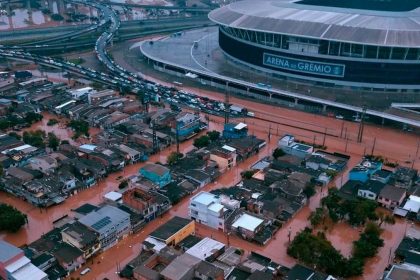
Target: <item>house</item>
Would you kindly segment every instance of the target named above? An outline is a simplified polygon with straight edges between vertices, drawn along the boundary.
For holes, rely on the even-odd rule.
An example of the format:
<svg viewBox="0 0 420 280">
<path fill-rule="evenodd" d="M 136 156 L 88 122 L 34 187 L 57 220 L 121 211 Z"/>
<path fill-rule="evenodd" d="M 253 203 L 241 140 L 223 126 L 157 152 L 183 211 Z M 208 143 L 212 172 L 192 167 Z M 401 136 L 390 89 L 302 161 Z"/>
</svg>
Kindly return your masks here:
<svg viewBox="0 0 420 280">
<path fill-rule="evenodd" d="M 86 96 L 90 93 L 96 92 L 97 91 L 90 87 L 84 87 L 82 88 L 81 88 L 69 91 L 70 94 L 73 99 L 80 99 Z"/>
<path fill-rule="evenodd" d="M 26 170 L 23 169 L 18 167 L 11 167 L 7 169 L 6 174 L 6 175 L 14 178 L 18 180 L 19 182 L 24 183 L 32 181 L 34 178 L 34 176 Z"/>
<path fill-rule="evenodd" d="M 194 221 L 176 216 L 159 227 L 148 235 L 152 238 L 167 245 L 176 245 L 188 236 L 194 234 L 195 234 L 195 225 Z"/>
<path fill-rule="evenodd" d="M 248 136 L 248 128 L 246 124 L 242 123 L 237 124 L 233 123 L 228 123 L 224 125 L 223 133 L 222 134 L 224 139 L 240 139 Z"/>
<path fill-rule="evenodd" d="M 38 254 L 34 256 L 31 256 L 31 263 L 40 269 L 45 272 L 46 271 L 55 265 L 56 265 L 57 261 L 56 259 L 51 253 L 48 252 L 44 253 Z"/>
<path fill-rule="evenodd" d="M 194 275 L 195 267 L 202 261 L 198 258 L 185 253 L 176 258 L 166 267 L 162 270 L 160 274 L 163 279 L 168 280 L 176 280 L 193 279 Z"/>
<path fill-rule="evenodd" d="M 59 181 L 58 177 L 54 176 L 48 176 L 50 177 L 45 177 L 25 183 L 22 187 L 22 194 L 28 202 L 41 207 L 46 207 L 61 203 L 66 199 L 62 196 L 63 190 L 63 186 Z"/>
<path fill-rule="evenodd" d="M 79 219 L 78 221 L 99 234 L 99 241 L 101 245 L 102 250 L 105 250 L 115 245 L 118 240 L 129 233 L 130 229 L 130 215 L 127 213 L 113 206 L 106 205 L 92 212 Z"/>
<path fill-rule="evenodd" d="M 119 111 L 115 111 L 110 114 L 109 114 L 103 119 L 99 119 L 96 121 L 96 125 L 103 129 L 109 129 L 128 121 L 130 119 L 130 115 Z"/>
<path fill-rule="evenodd" d="M 191 198 L 189 206 L 189 214 L 192 220 L 195 220 L 196 222 L 204 224 L 215 229 L 226 231 L 225 221 L 229 216 L 233 214 L 233 210 L 239 209 L 240 203 L 239 201 L 235 200 L 236 204 L 231 202 L 229 199 L 224 199 L 220 196 L 205 192 L 200 192 Z M 224 203 L 230 207 L 225 207 Z"/>
<path fill-rule="evenodd" d="M 99 209 L 99 207 L 88 203 L 86 203 L 75 209 L 72 209 L 73 212 L 76 219 L 80 219 L 90 213 L 95 211 Z"/>
<path fill-rule="evenodd" d="M 203 261 L 207 261 L 211 262 L 215 261 L 218 257 L 224 253 L 225 249 L 225 244 L 215 240 L 208 237 L 205 237 L 196 244 L 194 245 L 185 252 L 186 253 L 193 256 L 198 258 Z"/>
<path fill-rule="evenodd" d="M 380 169 L 382 170 L 378 170 L 372 174 L 371 179 L 374 180 L 379 181 L 387 185 L 391 178 L 393 173 L 391 171 L 384 169 Z"/>
<path fill-rule="evenodd" d="M 185 140 L 189 138 L 200 130 L 200 123 L 201 125 L 200 115 L 187 112 L 180 112 L 176 117 L 176 124 L 175 128 L 172 128 L 172 133 L 177 136 L 180 141 Z"/>
<path fill-rule="evenodd" d="M 160 188 L 161 188 L 167 185 L 171 182 L 171 178 L 170 169 L 167 168 L 159 164 L 149 163 L 142 167 L 139 172 L 142 176 L 151 181 L 155 184 Z"/>
<path fill-rule="evenodd" d="M 414 220 L 420 221 L 420 197 L 414 194 L 411 194 L 403 207 L 404 210 L 407 211 L 408 217 L 413 219 Z"/>
<path fill-rule="evenodd" d="M 411 168 L 403 167 L 399 166 L 395 171 L 392 177 L 392 181 L 395 186 L 407 189 L 408 190 L 414 183 L 417 177 L 417 170 Z"/>
<path fill-rule="evenodd" d="M 383 279 L 386 280 L 392 280 L 411 279 L 419 279 L 420 277 L 420 272 L 418 267 L 413 265 L 407 264 L 395 264 L 394 266 L 393 264 L 389 272 L 385 275 Z"/>
<path fill-rule="evenodd" d="M 123 152 L 127 154 L 128 159 L 131 164 L 135 163 L 139 161 L 142 161 L 146 159 L 146 156 L 144 151 L 139 149 L 135 149 L 132 147 L 124 144 L 120 144 L 116 146 L 116 148 Z"/>
<path fill-rule="evenodd" d="M 83 252 L 79 249 L 71 245 L 64 242 L 59 242 L 56 246 L 53 252 L 53 254 L 57 260 L 58 262 L 66 271 L 71 272 L 81 267 L 85 262 L 86 261 L 83 256 Z"/>
<path fill-rule="evenodd" d="M 43 280 L 47 280 L 48 278 L 47 274 L 37 267 L 33 265 L 29 259 L 25 256 L 24 251 L 3 240 L 0 240 L 0 278 L 10 280 L 20 279 Z"/>
<path fill-rule="evenodd" d="M 264 220 L 255 216 L 245 213 L 240 214 L 231 226 L 232 231 L 234 231 L 244 238 L 245 239 L 253 239 L 259 231 L 263 228 L 264 224 Z"/>
<path fill-rule="evenodd" d="M 300 158 L 306 158 L 310 156 L 313 153 L 314 149 L 313 147 L 305 144 L 295 142 L 295 137 L 287 134 L 282 137 L 278 142 L 278 148 L 282 149 L 286 154 L 288 154 L 296 156 Z"/>
<path fill-rule="evenodd" d="M 357 196 L 359 188 L 362 187 L 363 183 L 359 182 L 361 181 L 348 180 L 344 185 L 343 184 L 339 190 L 338 195 L 342 198 L 348 200 L 355 200 Z"/>
<path fill-rule="evenodd" d="M 398 246 L 395 252 L 395 257 L 398 263 L 404 262 L 403 263 L 415 266 L 420 269 L 420 260 L 419 256 L 420 254 L 420 235 L 419 237 L 420 232 L 413 227 L 413 231 L 407 232 L 405 236 Z"/>
<path fill-rule="evenodd" d="M 320 155 L 313 154 L 307 158 L 305 162 L 305 166 L 306 168 L 310 168 L 314 170 L 320 170 L 318 169 L 327 170 L 332 162 L 324 157 Z"/>
<path fill-rule="evenodd" d="M 88 100 L 89 104 L 94 105 L 96 105 L 105 100 L 108 99 L 114 98 L 118 96 L 117 92 L 116 92 L 113 90 L 105 89 L 107 90 L 104 90 L 96 92 L 92 92 L 88 93 Z"/>
<path fill-rule="evenodd" d="M 31 169 L 38 170 L 42 172 L 47 175 L 53 173 L 58 166 L 58 163 L 56 159 L 48 155 L 44 155 L 40 156 L 37 156 L 33 157 L 28 160 L 29 166 Z"/>
<path fill-rule="evenodd" d="M 405 189 L 396 187 L 391 185 L 386 185 L 380 192 L 377 200 L 380 205 L 382 206 L 393 210 L 394 208 L 399 207 L 405 198 L 407 193 Z"/>
<path fill-rule="evenodd" d="M 227 145 L 224 145 L 220 148 L 216 148 L 211 150 L 210 153 L 210 160 L 212 160 L 216 162 L 219 168 L 222 172 L 236 166 L 236 159 L 237 155 L 236 153 L 236 149 Z"/>
<path fill-rule="evenodd" d="M 195 279 L 208 280 L 213 280 L 211 279 L 218 280 L 223 280 L 224 278 L 224 270 L 211 263 L 205 261 L 201 261 L 197 266 L 195 269 L 194 273 L 194 277 Z"/>
<path fill-rule="evenodd" d="M 205 172 L 201 170 L 197 170 L 193 169 L 187 171 L 184 176 L 188 179 L 192 181 L 197 183 L 199 186 L 201 188 L 208 184 L 212 181 L 212 177 L 208 174 Z"/>
<path fill-rule="evenodd" d="M 141 259 L 145 259 L 140 263 L 137 262 L 135 267 L 133 271 L 133 275 L 134 279 L 141 280 L 157 280 L 161 279 L 160 275 L 160 271 L 161 271 L 171 263 L 177 256 L 182 255 L 179 252 L 169 247 L 165 247 L 155 252 L 154 250 L 143 250 L 141 253 Z"/>
<path fill-rule="evenodd" d="M 65 225 L 61 233 L 63 241 L 79 249 L 83 252 L 83 258 L 88 259 L 100 250 L 99 234 L 98 234 L 79 222 L 74 223 Z"/>
<path fill-rule="evenodd" d="M 376 161 L 372 161 L 368 159 L 365 158 L 349 172 L 349 180 L 357 180 L 363 182 L 364 182 L 368 181 L 373 174 L 378 171 L 381 170 L 382 166 L 382 162 Z"/>
<path fill-rule="evenodd" d="M 127 190 L 123 194 L 122 200 L 124 204 L 130 207 L 138 212 L 143 215 L 146 222 L 150 221 L 154 219 L 168 210 L 171 206 L 169 199 L 165 196 L 161 194 L 154 191 L 147 191 L 141 188 L 135 188 Z"/>
<path fill-rule="evenodd" d="M 228 145 L 236 150 L 237 157 L 237 161 L 241 161 L 246 159 L 253 155 L 258 153 L 262 147 L 263 148 L 266 144 L 267 143 L 263 140 L 251 135 L 252 136 L 247 136 L 243 138 L 237 139 L 231 139 L 228 143 Z"/>
<path fill-rule="evenodd" d="M 287 280 L 336 280 L 336 278 L 335 278 L 330 275 L 325 274 L 299 264 L 296 264 L 288 271 L 284 279 Z"/>
<path fill-rule="evenodd" d="M 122 194 L 119 192 L 114 191 L 110 191 L 104 195 L 103 196 L 105 203 L 116 206 L 121 203 L 122 199 Z"/>
<path fill-rule="evenodd" d="M 23 141 L 20 140 L 14 137 L 10 136 L 6 134 L 1 134 L 0 137 L 0 152 L 2 152 L 6 150 L 20 146 L 24 145 Z"/>
<path fill-rule="evenodd" d="M 376 200 L 378 196 L 381 191 L 385 186 L 385 185 L 386 184 L 376 180 L 368 180 L 366 183 L 359 186 L 357 194 L 360 198 L 361 197 L 371 200 Z"/>
<path fill-rule="evenodd" d="M 176 132 L 172 129 L 176 127 L 176 113 L 168 109 L 157 109 L 159 110 L 150 113 L 150 122 L 155 128 L 156 129 L 166 128 L 171 127 L 172 132 Z"/>
</svg>

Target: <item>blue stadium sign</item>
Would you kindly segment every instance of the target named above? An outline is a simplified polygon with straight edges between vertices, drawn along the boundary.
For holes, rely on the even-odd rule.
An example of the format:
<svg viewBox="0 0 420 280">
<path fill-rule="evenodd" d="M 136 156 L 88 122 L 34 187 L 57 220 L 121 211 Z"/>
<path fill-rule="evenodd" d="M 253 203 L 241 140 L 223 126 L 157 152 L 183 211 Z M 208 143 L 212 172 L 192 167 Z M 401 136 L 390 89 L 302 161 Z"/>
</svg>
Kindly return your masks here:
<svg viewBox="0 0 420 280">
<path fill-rule="evenodd" d="M 263 63 L 264 65 L 278 68 L 282 69 L 289 70 L 306 73 L 328 76 L 339 77 L 344 77 L 345 69 L 345 65 L 341 64 L 336 64 L 317 62 L 312 61 L 289 58 L 266 53 L 263 53 Z"/>
</svg>

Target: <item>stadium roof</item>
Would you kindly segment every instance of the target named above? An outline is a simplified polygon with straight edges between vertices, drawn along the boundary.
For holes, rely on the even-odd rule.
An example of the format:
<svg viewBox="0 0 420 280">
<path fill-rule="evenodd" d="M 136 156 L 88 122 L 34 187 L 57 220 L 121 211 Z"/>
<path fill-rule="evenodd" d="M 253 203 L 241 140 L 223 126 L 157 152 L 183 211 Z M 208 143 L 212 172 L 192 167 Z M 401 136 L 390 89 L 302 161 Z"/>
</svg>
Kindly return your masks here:
<svg viewBox="0 0 420 280">
<path fill-rule="evenodd" d="M 211 12 L 208 18 L 219 24 L 235 28 L 274 33 L 318 39 L 373 45 L 404 47 L 420 47 L 420 8 L 403 11 L 392 11 L 344 8 L 340 7 L 298 4 L 296 0 L 245 0 L 222 7 Z"/>
</svg>

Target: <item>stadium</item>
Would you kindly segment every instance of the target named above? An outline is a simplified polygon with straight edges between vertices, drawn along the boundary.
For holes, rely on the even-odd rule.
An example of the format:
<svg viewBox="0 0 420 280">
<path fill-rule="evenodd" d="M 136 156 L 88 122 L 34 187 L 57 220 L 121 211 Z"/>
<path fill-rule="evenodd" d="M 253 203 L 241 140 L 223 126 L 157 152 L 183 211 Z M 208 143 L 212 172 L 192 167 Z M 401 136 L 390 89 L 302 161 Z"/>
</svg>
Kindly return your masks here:
<svg viewBox="0 0 420 280">
<path fill-rule="evenodd" d="M 367 90 L 380 90 L 406 92 L 420 91 L 420 0 L 354 0 L 350 1 L 338 0 L 248 0 L 233 3 L 215 10 L 209 14 L 209 18 L 219 26 L 219 46 L 227 56 L 235 61 L 286 79 L 302 81 L 320 85 L 356 88 Z"/>
</svg>

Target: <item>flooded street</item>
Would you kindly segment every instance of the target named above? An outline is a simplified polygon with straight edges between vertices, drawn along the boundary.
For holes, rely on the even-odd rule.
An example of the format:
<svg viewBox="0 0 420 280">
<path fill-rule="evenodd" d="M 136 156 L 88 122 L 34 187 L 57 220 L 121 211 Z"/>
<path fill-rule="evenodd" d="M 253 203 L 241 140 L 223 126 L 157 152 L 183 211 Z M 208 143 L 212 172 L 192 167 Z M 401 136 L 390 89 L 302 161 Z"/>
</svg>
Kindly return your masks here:
<svg viewBox="0 0 420 280">
<path fill-rule="evenodd" d="M 217 181 L 202 188 L 207 191 L 218 188 L 229 187 L 240 181 L 240 173 L 258 160 L 270 154 L 276 148 L 279 137 L 287 133 L 294 134 L 299 140 L 326 145 L 329 151 L 347 152 L 351 156 L 348 169 L 331 184 L 339 187 L 347 180 L 348 170 L 360 161 L 363 154 L 371 152 L 373 141 L 377 137 L 374 149 L 374 154 L 382 154 L 387 158 L 403 163 L 408 159 L 415 157 L 418 137 L 412 134 L 404 134 L 404 141 L 400 141 L 402 133 L 396 130 L 370 125 L 365 126 L 364 140 L 361 144 L 355 141 L 359 124 L 268 105 L 231 97 L 231 103 L 244 106 L 255 113 L 257 118 L 245 118 L 231 119 L 235 122 L 243 121 L 249 125 L 249 133 L 266 140 L 268 144 L 258 154 L 241 163 L 235 168 L 222 175 Z M 29 224 L 15 234 L 2 233 L 0 237 L 18 246 L 32 242 L 51 229 L 53 221 L 67 215 L 72 215 L 71 210 L 87 202 L 94 204 L 102 202 L 104 193 L 118 189 L 119 182 L 116 178 L 120 176 L 127 177 L 137 173 L 143 163 L 128 166 L 122 171 L 110 175 L 96 185 L 69 198 L 63 203 L 45 210 L 37 208 L 21 200 L 0 192 L 0 201 L 14 205 L 28 215 Z M 116 272 L 117 264 L 122 267 L 139 253 L 141 243 L 149 233 L 175 215 L 188 217 L 189 198 L 185 198 L 162 217 L 149 223 L 141 232 L 126 238 L 116 246 L 106 251 L 87 264 L 92 270 L 88 275 L 80 278 L 85 279 L 103 278 L 118 279 Z M 229 244 L 251 251 L 258 252 L 271 258 L 278 263 L 289 266 L 297 262 L 285 253 L 289 242 L 289 231 L 292 240 L 300 230 L 309 225 L 308 218 L 312 210 L 319 206 L 321 198 L 327 194 L 325 190 L 317 193 L 304 208 L 299 211 L 293 219 L 283 226 L 267 245 L 261 246 L 247 242 L 235 236 L 229 236 Z M 390 250 L 393 252 L 404 235 L 406 223 L 399 220 L 394 226 L 385 225 L 383 236 L 386 245 L 381 249 L 377 257 L 367 261 L 364 279 L 378 279 L 388 263 Z M 359 230 L 340 223 L 330 228 L 326 233 L 328 239 L 347 257 L 351 254 L 352 242 L 359 238 Z M 68 120 L 49 113 L 43 113 L 44 119 L 32 126 L 29 130 L 41 129 L 47 132 L 52 131 L 63 140 L 67 140 L 76 145 L 89 141 L 85 139 L 76 143 L 71 138 L 72 132 L 64 126 Z M 212 237 L 223 242 L 228 242 L 228 235 L 197 224 L 198 235 Z M 173 146 L 150 157 L 149 162 L 166 162 L 166 156 L 177 148 Z M 209 120 L 209 130 L 217 129 L 221 132 L 223 125 L 223 117 L 208 116 Z M 223 100 L 223 94 L 203 90 L 185 89 L 200 95 Z M 181 152 L 186 153 L 192 149 L 192 139 L 180 144 Z M 60 120 L 60 124 L 51 127 L 46 124 L 51 117 Z M 95 128 L 90 131 L 91 136 L 101 131 Z M 73 277 L 80 277 L 80 269 L 72 274 Z M 346 137 L 335 137 L 344 131 L 346 131 Z M 419 161 L 415 160 L 414 166 L 419 169 Z M 262 120 L 268 116 L 271 121 Z M 271 140 L 269 141 L 269 130 L 271 130 Z M 325 131 L 329 134 L 336 136 L 325 135 Z"/>
<path fill-rule="evenodd" d="M 19 246 L 32 242 L 52 228 L 53 221 L 67 215 L 71 215 L 71 210 L 87 202 L 95 204 L 102 202 L 103 195 L 109 191 L 116 190 L 119 182 L 116 178 L 120 176 L 127 177 L 137 173 L 139 169 L 145 163 L 140 163 L 128 166 L 123 171 L 112 174 L 98 184 L 71 197 L 62 204 L 53 207 L 46 210 L 37 208 L 21 200 L 4 193 L 0 193 L 0 201 L 14 205 L 29 216 L 29 224 L 16 234 L 2 234 L 1 238 Z M 185 198 L 161 218 L 151 222 L 139 233 L 128 237 L 87 264 L 93 271 L 83 279 L 108 277 L 110 279 L 118 279 L 116 273 L 117 261 L 122 267 L 140 251 L 140 244 L 148 234 L 171 217 L 177 215 L 188 218 L 188 210 L 189 198 Z M 284 265 L 291 266 L 297 262 L 286 254 L 289 231 L 292 240 L 297 232 L 309 225 L 308 218 L 312 210 L 319 206 L 320 200 L 326 191 L 318 192 L 302 210 L 298 212 L 296 216 L 279 230 L 274 239 L 265 246 L 261 246 L 244 241 L 238 237 L 234 236 L 229 237 L 230 244 L 244 249 L 261 253 Z M 395 226 L 386 226 L 382 237 L 386 240 L 386 246 L 382 248 L 378 257 L 369 261 L 366 267 L 366 273 L 363 279 L 377 279 L 388 262 L 389 248 L 395 248 L 404 234 L 404 223 L 400 221 Z M 259 154 L 252 157 L 241 163 L 235 168 L 222 175 L 215 183 L 210 184 L 202 189 L 207 191 L 218 188 L 230 186 L 240 181 L 240 173 L 259 159 L 268 155 L 275 149 L 278 137 L 273 136 L 267 146 L 263 148 Z M 347 224 L 338 224 L 327 232 L 327 237 L 337 249 L 347 256 L 351 253 L 351 242 L 358 238 L 358 230 L 350 228 Z M 60 119 L 63 124 L 66 120 L 44 112 L 44 119 L 40 122 L 33 125 L 30 129 L 42 129 L 46 131 L 53 131 L 62 139 L 70 139 L 72 133 L 63 126 L 58 124 L 53 127 L 49 127 L 45 124 L 52 118 Z M 268 141 L 268 131 L 264 129 L 270 124 L 261 120 L 248 119 L 250 133 Z M 198 235 L 205 236 L 210 236 L 223 242 L 227 242 L 227 235 L 198 224 Z M 308 137 L 321 137 L 320 134 L 297 129 L 288 129 L 284 127 L 279 127 L 279 135 L 289 132 Z M 171 147 L 150 158 L 149 162 L 166 161 L 166 156 L 176 148 Z M 221 117 L 210 116 L 209 129 L 221 129 L 223 120 Z M 342 147 L 341 139 L 326 137 L 326 144 L 330 147 Z M 181 144 L 180 149 L 184 153 L 192 149 L 192 139 Z M 362 157 L 357 154 L 353 154 L 348 166 L 354 166 Z M 80 271 L 76 271 L 72 276 L 79 276 Z M 272 133 L 273 135 L 277 135 L 277 127 Z M 93 129 L 92 134 L 100 130 Z M 347 172 L 341 177 L 346 178 Z"/>
</svg>

